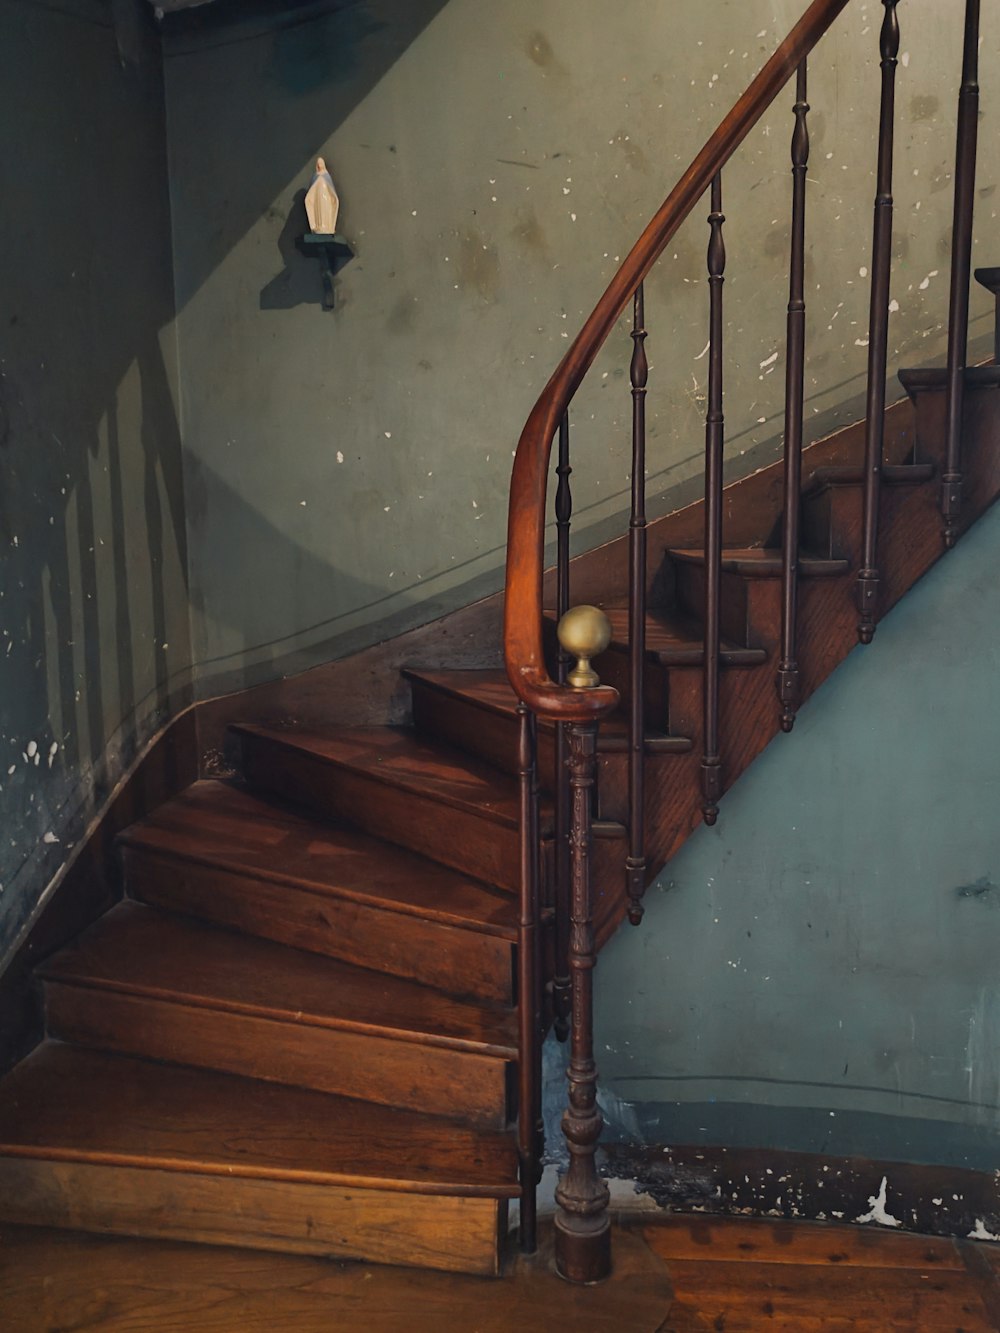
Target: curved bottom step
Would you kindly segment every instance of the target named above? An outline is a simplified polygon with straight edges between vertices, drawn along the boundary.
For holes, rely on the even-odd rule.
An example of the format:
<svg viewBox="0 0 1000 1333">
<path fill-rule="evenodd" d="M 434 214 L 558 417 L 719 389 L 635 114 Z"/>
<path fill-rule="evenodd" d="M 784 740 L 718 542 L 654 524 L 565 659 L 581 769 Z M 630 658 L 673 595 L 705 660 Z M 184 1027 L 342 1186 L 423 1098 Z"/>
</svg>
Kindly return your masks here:
<svg viewBox="0 0 1000 1333">
<path fill-rule="evenodd" d="M 448 1121 L 231 1076 L 168 1066 L 46 1042 L 2 1081 L 0 1103 L 0 1221 L 347 1258 L 489 1275 L 497 1273 L 508 1199 L 517 1195 L 516 1157 L 509 1136 L 465 1129 Z"/>
</svg>

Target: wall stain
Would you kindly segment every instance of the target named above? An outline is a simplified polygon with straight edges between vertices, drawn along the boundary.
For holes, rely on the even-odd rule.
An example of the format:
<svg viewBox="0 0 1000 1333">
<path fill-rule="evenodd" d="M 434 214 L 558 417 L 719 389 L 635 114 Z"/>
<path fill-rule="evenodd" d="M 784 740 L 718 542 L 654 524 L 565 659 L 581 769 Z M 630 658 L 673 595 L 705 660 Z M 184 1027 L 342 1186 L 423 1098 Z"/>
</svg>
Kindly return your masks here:
<svg viewBox="0 0 1000 1333">
<path fill-rule="evenodd" d="M 648 157 L 644 151 L 624 130 L 620 130 L 614 137 L 614 141 L 623 151 L 627 165 L 632 169 L 643 174 L 649 174 L 650 167 Z"/>
<path fill-rule="evenodd" d="M 771 259 L 779 259 L 788 257 L 790 246 L 790 232 L 788 227 L 775 227 L 766 235 L 763 247 L 764 256 Z"/>
<path fill-rule="evenodd" d="M 510 234 L 513 240 L 529 253 L 548 259 L 549 249 L 546 234 L 538 219 L 534 210 L 530 208 L 518 208 L 517 221 Z"/>
<path fill-rule="evenodd" d="M 897 261 L 902 261 L 907 259 L 909 255 L 911 246 L 909 236 L 905 233 L 899 233 L 894 237 L 893 249 L 894 259 Z"/>
<path fill-rule="evenodd" d="M 409 335 L 414 329 L 416 316 L 416 299 L 411 292 L 407 292 L 399 297 L 389 314 L 387 321 L 387 329 L 390 334 L 401 336 Z"/>
<path fill-rule="evenodd" d="M 914 122 L 925 121 L 933 119 L 940 109 L 940 101 L 938 97 L 928 94 L 916 94 L 910 101 L 910 116 Z"/>
<path fill-rule="evenodd" d="M 988 876 L 983 876 L 973 883 L 956 887 L 954 892 L 957 899 L 972 899 L 982 901 L 993 907 L 1000 906 L 1000 887 L 993 883 Z"/>
<path fill-rule="evenodd" d="M 499 257 L 496 247 L 486 243 L 476 228 L 471 228 L 462 236 L 459 247 L 458 280 L 461 288 L 476 292 L 484 302 L 491 303 L 496 302 L 500 274 Z"/>
<path fill-rule="evenodd" d="M 528 36 L 525 45 L 525 50 L 528 56 L 539 68 L 546 69 L 553 68 L 556 64 L 554 52 L 550 42 L 545 33 L 540 30 L 536 30 Z"/>
<path fill-rule="evenodd" d="M 979 197 L 983 199 L 990 199 L 995 193 L 997 188 L 996 183 L 982 187 L 979 191 Z"/>
</svg>

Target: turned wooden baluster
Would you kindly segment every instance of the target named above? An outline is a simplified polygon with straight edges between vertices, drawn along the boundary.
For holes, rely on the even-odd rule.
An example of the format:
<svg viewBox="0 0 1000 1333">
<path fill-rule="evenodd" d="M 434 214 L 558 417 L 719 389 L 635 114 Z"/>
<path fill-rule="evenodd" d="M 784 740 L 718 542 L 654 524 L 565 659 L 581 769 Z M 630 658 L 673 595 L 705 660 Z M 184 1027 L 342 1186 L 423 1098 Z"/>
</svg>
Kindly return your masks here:
<svg viewBox="0 0 1000 1333">
<path fill-rule="evenodd" d="M 648 362 L 645 349 L 644 288 L 641 282 L 635 293 L 633 311 L 633 351 L 630 370 L 633 405 L 632 445 L 632 486 L 629 540 L 629 642 L 630 664 L 629 750 L 629 852 L 626 862 L 626 885 L 629 919 L 634 926 L 642 920 L 646 872 L 644 812 L 646 597 L 646 553 L 647 547 L 645 502 L 646 388 L 648 377 Z"/>
<path fill-rule="evenodd" d="M 880 36 L 882 78 L 876 201 L 875 205 L 866 412 L 865 472 L 862 564 L 857 581 L 858 632 L 861 643 L 871 643 L 877 622 L 879 579 L 877 551 L 880 488 L 883 457 L 893 209 L 892 183 L 894 135 L 895 83 L 900 37 L 896 0 L 882 0 L 885 10 Z"/>
<path fill-rule="evenodd" d="M 570 858 L 570 793 L 568 763 L 569 749 L 569 725 L 561 722 L 556 727 L 555 882 L 553 1009 L 554 1030 L 559 1041 L 565 1041 L 569 1033 L 570 987 L 568 960 Z M 560 621 L 569 608 L 570 529 L 572 514 L 569 417 L 567 412 L 560 421 L 556 472 L 558 480 L 555 502 L 557 533 L 557 616 Z M 559 645 L 556 677 L 558 684 L 565 684 L 571 660 L 569 654 Z"/>
<path fill-rule="evenodd" d="M 962 81 L 958 109 L 947 372 L 946 455 L 942 482 L 941 503 L 946 547 L 953 547 L 957 538 L 962 504 L 961 439 L 964 402 L 964 382 L 967 358 L 970 279 L 979 110 L 978 59 L 980 16 L 980 0 L 966 0 Z"/>
<path fill-rule="evenodd" d="M 561 1122 L 570 1155 L 569 1167 L 556 1187 L 555 1254 L 558 1273 L 573 1282 L 588 1283 L 602 1279 L 610 1272 L 609 1190 L 597 1172 L 595 1154 L 603 1123 L 596 1099 L 597 1074 L 593 1046 L 593 979 L 596 957 L 591 886 L 591 817 L 595 769 L 597 724 L 571 723 L 569 766 L 571 793 L 571 922 L 569 959 L 571 976 L 572 1016 L 568 1078 L 568 1106 Z M 588 664 L 591 657 L 608 645 L 611 629 L 604 614 L 592 607 L 576 607 L 560 621 L 559 640 L 581 659 L 567 680 L 574 688 L 591 688 L 599 682 Z"/>
<path fill-rule="evenodd" d="M 801 500 L 801 475 L 803 428 L 805 323 L 804 276 L 806 199 L 806 178 L 810 144 L 808 131 L 807 66 L 804 60 L 797 70 L 795 117 L 791 154 L 792 159 L 793 193 L 789 297 L 787 316 L 787 356 L 785 402 L 782 637 L 781 656 L 777 679 L 781 729 L 787 733 L 792 730 L 800 696 L 797 649 L 799 528 Z"/>
<path fill-rule="evenodd" d="M 705 498 L 704 701 L 704 727 L 701 778 L 704 821 L 711 826 L 716 822 L 722 790 L 722 777 L 719 736 L 719 699 L 723 452 L 724 448 L 723 381 L 723 290 L 726 255 L 723 234 L 721 171 L 712 180 L 708 265 L 710 292 L 710 341 L 706 435 Z"/>
<path fill-rule="evenodd" d="M 519 1030 L 518 1103 L 518 1144 L 520 1187 L 520 1244 L 522 1251 L 533 1254 L 537 1246 L 537 1187 L 541 1174 L 541 1059 L 542 1027 L 540 997 L 540 971 L 539 834 L 537 764 L 537 729 L 535 717 L 523 703 L 519 703 L 519 783 L 521 840 L 517 985 Z"/>
</svg>

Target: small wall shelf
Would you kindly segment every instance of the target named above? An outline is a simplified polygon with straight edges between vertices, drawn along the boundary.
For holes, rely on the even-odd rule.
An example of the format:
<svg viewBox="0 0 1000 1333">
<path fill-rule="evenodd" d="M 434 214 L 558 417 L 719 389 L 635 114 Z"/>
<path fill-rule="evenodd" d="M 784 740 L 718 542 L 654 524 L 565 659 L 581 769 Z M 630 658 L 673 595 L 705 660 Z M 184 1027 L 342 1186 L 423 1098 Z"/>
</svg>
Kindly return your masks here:
<svg viewBox="0 0 1000 1333">
<path fill-rule="evenodd" d="M 339 267 L 354 255 L 354 251 L 344 236 L 340 234 L 325 234 L 309 232 L 297 237 L 296 244 L 303 254 L 317 259 L 321 262 L 324 296 L 323 305 L 326 310 L 333 309 L 335 304 L 334 291 L 334 277 Z"/>
</svg>

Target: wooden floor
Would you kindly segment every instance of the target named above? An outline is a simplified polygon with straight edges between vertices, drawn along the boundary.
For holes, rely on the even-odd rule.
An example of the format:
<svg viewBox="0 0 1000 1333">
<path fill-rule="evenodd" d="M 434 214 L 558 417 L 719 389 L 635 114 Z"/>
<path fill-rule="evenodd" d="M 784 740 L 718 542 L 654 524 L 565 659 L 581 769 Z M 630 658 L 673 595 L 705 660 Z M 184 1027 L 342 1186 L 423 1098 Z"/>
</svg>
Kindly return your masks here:
<svg viewBox="0 0 1000 1333">
<path fill-rule="evenodd" d="M 616 1269 L 611 1281 L 585 1290 L 562 1283 L 552 1272 L 549 1234 L 539 1255 L 531 1261 L 513 1260 L 500 1281 L 238 1250 L 97 1237 L 28 1228 L 0 1227 L 0 1328 L 6 1333 L 81 1333 L 85 1330 L 149 1333 L 315 1333 L 354 1329 L 369 1333 L 473 1333 L 569 1329 L 576 1333 L 727 1333 L 845 1331 L 856 1333 L 986 1333 L 1000 1329 L 1000 1245 L 919 1237 L 854 1227 L 679 1217 L 616 1230 Z"/>
</svg>

